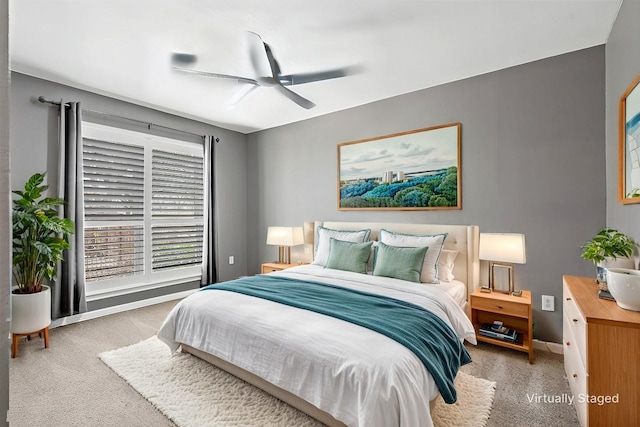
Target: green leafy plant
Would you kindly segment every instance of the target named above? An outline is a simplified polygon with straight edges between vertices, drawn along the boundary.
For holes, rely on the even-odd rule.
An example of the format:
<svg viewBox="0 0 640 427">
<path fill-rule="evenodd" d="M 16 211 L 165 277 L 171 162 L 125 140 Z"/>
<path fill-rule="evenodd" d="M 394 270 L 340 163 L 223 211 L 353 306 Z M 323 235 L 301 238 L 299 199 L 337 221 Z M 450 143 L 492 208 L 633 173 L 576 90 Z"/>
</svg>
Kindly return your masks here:
<svg viewBox="0 0 640 427">
<path fill-rule="evenodd" d="M 631 198 L 640 197 L 640 189 L 636 188 L 633 188 L 626 196 L 627 198 Z"/>
<path fill-rule="evenodd" d="M 26 183 L 23 191 L 12 191 L 20 197 L 13 200 L 13 210 L 12 214 L 13 228 L 13 271 L 17 286 L 16 293 L 26 294 L 41 292 L 44 279 L 51 280 L 55 277 L 57 270 L 57 263 L 63 259 L 63 251 L 69 248 L 69 236 L 74 233 L 74 224 L 71 220 L 59 217 L 56 207 L 64 204 L 64 200 L 57 198 L 45 198 L 42 194 L 48 189 L 48 185 L 42 185 L 46 173 L 35 173 Z"/>
<path fill-rule="evenodd" d="M 582 258 L 591 261 L 595 264 L 602 262 L 608 257 L 616 259 L 619 257 L 624 258 L 628 258 L 632 256 L 634 248 L 636 244 L 633 239 L 621 233 L 614 229 L 606 228 L 600 231 L 582 247 L 583 251 Z"/>
</svg>

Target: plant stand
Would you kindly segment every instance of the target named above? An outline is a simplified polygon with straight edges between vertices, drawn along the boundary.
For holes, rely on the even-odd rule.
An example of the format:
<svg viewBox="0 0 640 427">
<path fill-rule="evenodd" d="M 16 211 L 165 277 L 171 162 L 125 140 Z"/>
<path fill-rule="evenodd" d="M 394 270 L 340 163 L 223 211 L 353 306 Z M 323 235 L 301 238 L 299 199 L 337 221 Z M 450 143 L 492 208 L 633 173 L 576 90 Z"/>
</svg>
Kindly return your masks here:
<svg viewBox="0 0 640 427">
<path fill-rule="evenodd" d="M 16 358 L 18 354 L 18 347 L 19 339 L 26 336 L 29 340 L 31 335 L 37 334 L 41 337 L 44 336 L 44 340 L 45 348 L 49 348 L 49 326 L 48 326 L 38 331 L 36 331 L 29 333 L 12 333 L 12 341 L 11 358 Z"/>
</svg>

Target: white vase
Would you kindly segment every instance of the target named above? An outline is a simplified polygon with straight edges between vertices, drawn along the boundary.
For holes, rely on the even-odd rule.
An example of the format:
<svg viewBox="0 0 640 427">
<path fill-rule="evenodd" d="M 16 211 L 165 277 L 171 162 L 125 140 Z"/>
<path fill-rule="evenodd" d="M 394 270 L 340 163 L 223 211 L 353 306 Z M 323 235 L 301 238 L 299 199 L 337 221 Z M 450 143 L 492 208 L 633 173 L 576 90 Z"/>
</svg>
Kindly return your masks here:
<svg viewBox="0 0 640 427">
<path fill-rule="evenodd" d="M 30 294 L 19 294 L 11 292 L 11 333 L 20 334 L 30 333 L 39 331 L 50 325 L 51 321 L 51 292 L 48 286 L 43 285 L 41 292 Z"/>
</svg>

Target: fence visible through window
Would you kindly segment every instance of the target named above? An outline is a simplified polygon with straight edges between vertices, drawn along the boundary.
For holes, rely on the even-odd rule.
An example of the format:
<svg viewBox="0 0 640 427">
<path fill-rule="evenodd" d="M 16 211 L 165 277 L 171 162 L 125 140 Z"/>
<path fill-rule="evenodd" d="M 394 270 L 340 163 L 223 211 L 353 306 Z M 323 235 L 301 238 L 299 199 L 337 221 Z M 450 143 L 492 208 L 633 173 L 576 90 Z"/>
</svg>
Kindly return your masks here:
<svg viewBox="0 0 640 427">
<path fill-rule="evenodd" d="M 142 249 L 144 244 L 144 230 L 142 226 L 114 226 L 112 227 L 90 227 L 85 229 L 84 243 L 85 247 L 85 277 L 87 282 L 100 280 L 106 277 L 111 278 L 127 276 L 144 273 L 144 253 Z"/>
</svg>

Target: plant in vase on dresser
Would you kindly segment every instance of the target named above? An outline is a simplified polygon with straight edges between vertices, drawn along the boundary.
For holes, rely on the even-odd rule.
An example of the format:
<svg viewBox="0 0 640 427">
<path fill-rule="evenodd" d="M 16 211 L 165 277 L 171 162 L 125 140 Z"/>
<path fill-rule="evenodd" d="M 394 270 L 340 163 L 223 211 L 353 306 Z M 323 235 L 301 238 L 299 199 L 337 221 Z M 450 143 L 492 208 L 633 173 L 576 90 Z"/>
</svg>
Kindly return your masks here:
<svg viewBox="0 0 640 427">
<path fill-rule="evenodd" d="M 636 244 L 633 239 L 614 229 L 608 228 L 604 228 L 597 233 L 594 237 L 582 246 L 582 258 L 593 262 L 596 267 L 596 281 L 601 285 L 601 289 L 606 290 L 607 274 L 607 268 L 626 268 L 635 269 L 636 267 L 633 255 Z"/>
</svg>

